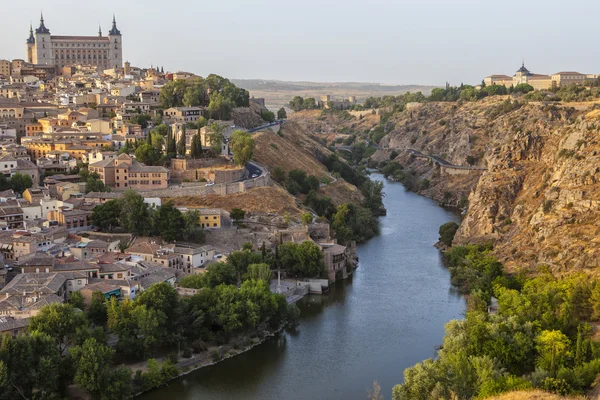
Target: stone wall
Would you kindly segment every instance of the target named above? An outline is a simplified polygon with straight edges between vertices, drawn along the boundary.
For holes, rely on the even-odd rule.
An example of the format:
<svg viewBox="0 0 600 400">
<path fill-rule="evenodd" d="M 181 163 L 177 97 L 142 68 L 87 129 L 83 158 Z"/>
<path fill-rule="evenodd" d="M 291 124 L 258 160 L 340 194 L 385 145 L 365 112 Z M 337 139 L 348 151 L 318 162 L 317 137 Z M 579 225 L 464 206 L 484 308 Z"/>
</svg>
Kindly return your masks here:
<svg viewBox="0 0 600 400">
<path fill-rule="evenodd" d="M 224 195 L 228 195 L 242 193 L 252 188 L 270 186 L 271 182 L 269 174 L 267 173 L 257 178 L 240 182 L 236 182 L 223 184 L 217 184 L 210 186 L 206 186 L 203 184 L 189 184 L 189 186 L 176 187 L 172 187 L 165 189 L 143 192 L 144 197 L 161 197 L 159 198 L 172 197 L 205 196 L 209 194 Z"/>
</svg>

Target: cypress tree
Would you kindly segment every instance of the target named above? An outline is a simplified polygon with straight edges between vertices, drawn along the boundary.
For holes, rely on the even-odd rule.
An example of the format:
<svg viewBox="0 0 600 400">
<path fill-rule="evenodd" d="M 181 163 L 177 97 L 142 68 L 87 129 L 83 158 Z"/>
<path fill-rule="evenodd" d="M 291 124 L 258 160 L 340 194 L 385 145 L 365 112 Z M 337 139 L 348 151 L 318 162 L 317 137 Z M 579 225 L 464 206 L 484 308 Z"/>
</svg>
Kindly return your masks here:
<svg viewBox="0 0 600 400">
<path fill-rule="evenodd" d="M 186 153 L 186 129 L 185 124 L 182 129 L 182 134 L 181 134 L 176 146 L 176 151 L 179 156 L 184 157 Z"/>
</svg>

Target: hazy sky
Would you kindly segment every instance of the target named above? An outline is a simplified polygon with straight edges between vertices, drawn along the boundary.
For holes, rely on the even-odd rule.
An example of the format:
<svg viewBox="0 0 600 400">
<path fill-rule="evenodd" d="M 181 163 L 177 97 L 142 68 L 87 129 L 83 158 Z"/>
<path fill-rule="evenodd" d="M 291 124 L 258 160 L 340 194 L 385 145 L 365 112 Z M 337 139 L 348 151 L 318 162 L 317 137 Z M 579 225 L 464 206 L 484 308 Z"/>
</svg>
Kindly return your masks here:
<svg viewBox="0 0 600 400">
<path fill-rule="evenodd" d="M 99 2 L 84 0 L 1 0 L 3 16 L 0 26 L 0 58 L 25 58 L 25 46 L 30 20 L 37 28 L 42 8 L 47 26 L 55 35 L 96 35 L 100 22 L 105 33 L 109 30 L 113 11 L 123 36 L 124 58 L 136 66 L 163 65 L 167 71 L 185 70 L 204 75 L 215 73 L 231 78 L 250 78 L 319 81 L 351 81 L 408 84 L 479 83 L 484 76 L 494 73 L 514 74 L 524 57 L 527 68 L 536 73 L 551 73 L 563 70 L 575 70 L 586 73 L 600 73 L 600 54 L 597 50 L 599 2 L 591 0 L 506 0 L 502 1 L 480 0 L 245 0 L 103 0 Z"/>
</svg>

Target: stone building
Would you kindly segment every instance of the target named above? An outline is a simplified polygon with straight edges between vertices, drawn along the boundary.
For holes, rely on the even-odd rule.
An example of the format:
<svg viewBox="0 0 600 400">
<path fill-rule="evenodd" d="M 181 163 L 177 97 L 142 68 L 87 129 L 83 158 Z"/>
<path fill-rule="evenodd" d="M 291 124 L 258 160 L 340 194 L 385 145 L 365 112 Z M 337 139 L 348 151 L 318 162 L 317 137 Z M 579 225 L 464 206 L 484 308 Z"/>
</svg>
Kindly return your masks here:
<svg viewBox="0 0 600 400">
<path fill-rule="evenodd" d="M 507 87 L 512 86 L 516 86 L 520 84 L 529 84 L 536 90 L 547 90 L 553 87 L 562 87 L 576 84 L 583 85 L 587 80 L 596 79 L 597 75 L 588 75 L 577 72 L 559 72 L 552 75 L 536 74 L 530 72 L 523 63 L 521 67 L 516 71 L 515 75 L 511 77 L 506 75 L 498 74 L 489 76 L 484 78 L 485 85 L 502 85 Z"/>
<path fill-rule="evenodd" d="M 27 54 L 27 62 L 33 64 L 52 65 L 59 68 L 71 65 L 92 65 L 101 70 L 113 68 L 119 68 L 123 65 L 122 42 L 122 36 L 116 24 L 116 20 L 113 15 L 112 27 L 107 36 L 103 36 L 100 27 L 97 36 L 61 36 L 51 35 L 50 31 L 45 25 L 43 15 L 40 20 L 40 25 L 35 31 L 30 26 L 30 34 L 26 44 Z"/>
</svg>

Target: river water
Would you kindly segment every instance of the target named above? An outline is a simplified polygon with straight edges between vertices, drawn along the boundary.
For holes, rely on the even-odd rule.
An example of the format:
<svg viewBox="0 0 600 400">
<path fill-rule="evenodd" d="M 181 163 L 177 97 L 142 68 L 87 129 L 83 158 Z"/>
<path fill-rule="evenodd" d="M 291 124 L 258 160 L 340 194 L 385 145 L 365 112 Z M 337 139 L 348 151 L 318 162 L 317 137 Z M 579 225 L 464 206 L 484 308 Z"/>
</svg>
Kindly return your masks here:
<svg viewBox="0 0 600 400">
<path fill-rule="evenodd" d="M 445 322 L 462 317 L 465 307 L 465 301 L 451 288 L 449 274 L 443 265 L 440 252 L 431 245 L 437 241 L 438 226 L 449 221 L 458 221 L 460 216 L 441 208 L 433 201 L 405 190 L 401 184 L 388 182 L 380 174 L 372 174 L 371 179 L 385 181 L 385 204 L 388 214 L 380 219 L 381 235 L 358 247 L 360 265 L 351 279 L 334 284 L 328 293 L 322 296 L 312 295 L 305 298 L 298 304 L 302 312 L 301 324 L 296 331 L 283 333 L 245 353 L 191 373 L 162 388 L 139 397 L 146 400 L 171 399 L 217 400 L 242 399 L 365 399 L 374 380 L 379 380 L 385 399 L 390 399 L 392 386 L 403 381 L 403 369 L 435 355 L 435 347 L 442 342 Z"/>
</svg>

